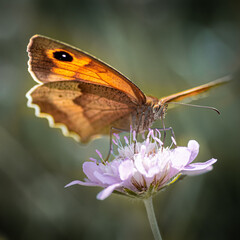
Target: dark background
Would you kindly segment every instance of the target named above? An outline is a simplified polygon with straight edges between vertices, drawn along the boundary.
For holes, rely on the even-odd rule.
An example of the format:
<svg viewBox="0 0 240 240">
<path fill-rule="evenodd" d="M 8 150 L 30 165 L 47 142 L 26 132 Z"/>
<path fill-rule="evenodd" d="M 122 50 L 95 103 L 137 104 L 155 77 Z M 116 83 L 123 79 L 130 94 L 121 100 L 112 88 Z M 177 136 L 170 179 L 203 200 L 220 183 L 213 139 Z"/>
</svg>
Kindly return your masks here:
<svg viewBox="0 0 240 240">
<path fill-rule="evenodd" d="M 164 0 L 125 0 L 111 1 L 101 0 L 56 1 L 40 0 L 0 1 L 0 75 L 1 79 L 0 96 L 0 240 L 17 239 L 122 239 L 126 240 L 135 239 L 144 240 L 153 238 L 142 202 L 129 200 L 116 194 L 103 201 L 96 200 L 96 195 L 101 189 L 76 186 L 64 190 L 64 185 L 75 179 L 83 179 L 82 163 L 90 157 L 96 157 L 96 147 L 104 154 L 108 151 L 108 137 L 98 139 L 85 146 L 64 137 L 59 130 L 49 128 L 47 121 L 35 117 L 33 109 L 27 108 L 25 94 L 35 83 L 28 73 L 26 47 L 31 36 L 37 33 L 61 40 L 87 51 L 111 65 L 127 76 L 146 93 L 159 97 L 199 85 L 229 74 L 233 74 L 233 82 L 212 91 L 210 96 L 193 103 L 215 106 L 222 112 L 220 116 L 209 110 L 185 107 L 180 107 L 168 112 L 165 124 L 174 128 L 179 145 L 186 145 L 189 139 L 196 139 L 200 144 L 200 153 L 196 161 L 205 161 L 213 157 L 218 159 L 213 171 L 205 175 L 187 178 L 171 187 L 154 198 L 154 204 L 159 225 L 164 239 L 168 240 L 183 239 L 229 239 L 239 235 L 239 173 L 240 161 L 239 144 L 240 102 L 239 98 L 240 16 L 240 2 L 236 0 Z"/>
</svg>

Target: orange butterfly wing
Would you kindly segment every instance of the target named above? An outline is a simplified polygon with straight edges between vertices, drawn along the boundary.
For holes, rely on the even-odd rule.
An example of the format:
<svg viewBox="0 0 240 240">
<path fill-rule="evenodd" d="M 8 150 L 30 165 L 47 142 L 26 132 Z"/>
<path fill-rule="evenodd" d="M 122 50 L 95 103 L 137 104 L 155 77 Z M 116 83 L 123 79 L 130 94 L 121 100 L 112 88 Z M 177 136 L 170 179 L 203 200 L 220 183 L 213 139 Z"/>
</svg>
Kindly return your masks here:
<svg viewBox="0 0 240 240">
<path fill-rule="evenodd" d="M 110 127 L 129 129 L 131 112 L 136 111 L 136 108 L 146 102 L 146 97 L 136 85 L 112 68 L 89 55 L 77 49 L 65 44 L 43 36 L 35 35 L 30 40 L 27 50 L 29 54 L 29 71 L 34 79 L 39 84 L 31 89 L 26 95 L 28 99 L 28 106 L 35 109 L 36 116 L 47 118 L 51 127 L 56 127 L 61 129 L 64 135 L 73 137 L 75 140 L 85 142 L 100 135 L 109 133 Z"/>
<path fill-rule="evenodd" d="M 64 43 L 46 37 L 44 36 L 36 35 L 31 38 L 27 48 L 29 55 L 29 71 L 36 82 L 41 83 L 51 82 L 55 81 L 76 80 L 87 82 L 91 83 L 115 88 L 130 95 L 137 104 L 142 104 L 146 102 L 145 96 L 139 88 L 129 80 L 111 67 L 86 53 L 78 49 Z M 63 52 L 70 55 L 72 61 L 61 61 L 56 58 L 56 53 Z"/>
<path fill-rule="evenodd" d="M 36 108 L 36 115 L 39 117 L 43 117 L 48 119 L 51 127 L 61 128 L 64 135 L 73 137 L 76 141 L 87 142 L 101 134 L 109 134 L 110 126 L 121 127 L 125 126 L 127 131 L 130 125 L 130 113 L 135 110 L 137 106 L 133 103 L 131 98 L 126 94 L 116 89 L 103 86 L 95 85 L 83 82 L 75 81 L 68 81 L 50 82 L 33 88 L 28 94 L 29 101 L 27 106 Z"/>
</svg>

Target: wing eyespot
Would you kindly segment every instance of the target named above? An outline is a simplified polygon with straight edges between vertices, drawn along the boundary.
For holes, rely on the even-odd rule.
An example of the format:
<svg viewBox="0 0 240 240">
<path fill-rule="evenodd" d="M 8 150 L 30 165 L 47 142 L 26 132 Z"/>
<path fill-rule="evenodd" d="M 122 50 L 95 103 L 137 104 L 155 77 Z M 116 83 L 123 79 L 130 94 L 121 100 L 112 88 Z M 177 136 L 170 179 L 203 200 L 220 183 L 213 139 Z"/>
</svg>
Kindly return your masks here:
<svg viewBox="0 0 240 240">
<path fill-rule="evenodd" d="M 73 61 L 73 58 L 68 52 L 64 51 L 57 51 L 53 52 L 53 57 L 58 60 L 66 62 L 70 62 Z"/>
</svg>

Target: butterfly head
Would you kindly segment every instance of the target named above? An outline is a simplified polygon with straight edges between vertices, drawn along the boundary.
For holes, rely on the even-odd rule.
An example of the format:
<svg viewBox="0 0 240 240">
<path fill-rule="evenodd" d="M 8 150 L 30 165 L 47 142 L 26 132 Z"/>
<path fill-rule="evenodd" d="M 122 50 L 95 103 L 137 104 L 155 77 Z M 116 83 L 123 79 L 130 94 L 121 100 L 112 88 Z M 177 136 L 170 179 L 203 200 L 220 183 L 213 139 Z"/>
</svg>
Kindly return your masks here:
<svg viewBox="0 0 240 240">
<path fill-rule="evenodd" d="M 161 119 L 162 119 L 166 116 L 165 115 L 167 108 L 168 105 L 167 104 L 162 102 L 163 101 L 158 101 L 157 103 L 153 105 L 152 109 L 153 109 L 154 120 Z"/>
</svg>

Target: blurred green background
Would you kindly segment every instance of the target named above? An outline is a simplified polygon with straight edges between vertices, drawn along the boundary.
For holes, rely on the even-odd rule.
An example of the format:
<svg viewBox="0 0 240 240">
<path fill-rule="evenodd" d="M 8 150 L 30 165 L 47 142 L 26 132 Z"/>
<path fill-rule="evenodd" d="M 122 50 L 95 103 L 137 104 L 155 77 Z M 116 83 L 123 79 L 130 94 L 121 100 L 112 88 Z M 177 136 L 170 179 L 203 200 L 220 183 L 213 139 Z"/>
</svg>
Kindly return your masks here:
<svg viewBox="0 0 240 240">
<path fill-rule="evenodd" d="M 87 51 L 111 65 L 127 76 L 146 93 L 159 97 L 202 84 L 229 74 L 233 74 L 233 82 L 212 91 L 209 97 L 193 103 L 216 106 L 221 112 L 220 116 L 209 110 L 185 107 L 179 107 L 168 112 L 165 124 L 174 128 L 177 140 L 179 145 L 186 145 L 189 139 L 196 139 L 200 144 L 200 152 L 197 161 L 205 161 L 213 157 L 218 159 L 213 171 L 205 175 L 185 178 L 154 198 L 154 204 L 159 225 L 164 239 L 168 240 L 183 239 L 229 239 L 239 235 L 239 207 L 240 193 L 239 179 L 240 157 L 239 148 L 240 101 L 239 97 L 240 17 L 240 2 L 236 0 L 123 0 L 111 1 L 103 0 L 67 1 L 31 0 L 11 1 L 0 0 L 0 74 L 1 78 L 0 101 L 0 239 L 105 239 L 144 240 L 153 238 L 142 202 L 128 200 L 124 197 L 113 195 L 103 201 L 96 200 L 96 195 L 101 189 L 76 186 L 64 190 L 64 185 L 75 179 L 83 179 L 82 163 L 90 157 L 96 157 L 95 148 L 106 154 L 109 145 L 107 136 L 84 146 L 64 137 L 59 130 L 49 128 L 46 120 L 35 118 L 33 109 L 27 109 L 25 94 L 35 83 L 27 71 L 27 59 L 26 47 L 31 36 L 37 33 L 63 41 Z"/>
</svg>

